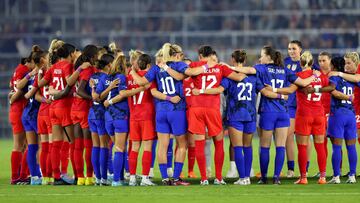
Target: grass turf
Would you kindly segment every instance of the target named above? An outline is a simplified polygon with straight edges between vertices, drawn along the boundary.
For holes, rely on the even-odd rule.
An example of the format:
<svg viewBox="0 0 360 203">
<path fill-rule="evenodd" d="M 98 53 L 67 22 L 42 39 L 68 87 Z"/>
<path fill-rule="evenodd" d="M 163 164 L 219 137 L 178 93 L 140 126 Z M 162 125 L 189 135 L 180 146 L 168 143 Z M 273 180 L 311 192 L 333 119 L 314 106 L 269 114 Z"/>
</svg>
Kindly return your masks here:
<svg viewBox="0 0 360 203">
<path fill-rule="evenodd" d="M 10 161 L 9 161 L 12 144 L 12 140 L 0 140 L 0 155 L 2 164 L 0 164 L 0 202 L 66 202 L 111 202 L 199 202 L 295 202 L 355 202 L 359 201 L 360 195 L 360 184 L 349 185 L 344 183 L 347 178 L 342 178 L 343 184 L 337 185 L 320 185 L 316 184 L 316 179 L 309 179 L 309 185 L 293 185 L 294 179 L 290 179 L 282 178 L 282 185 L 257 185 L 255 179 L 252 179 L 252 185 L 248 186 L 236 186 L 232 184 L 236 179 L 227 179 L 228 186 L 217 186 L 211 185 L 203 187 L 198 185 L 200 179 L 186 179 L 193 184 L 187 187 L 172 187 L 166 186 L 144 187 L 119 187 L 115 188 L 111 187 L 69 186 L 13 186 L 9 184 L 10 170 Z M 254 140 L 254 159 L 253 166 L 255 171 L 259 171 L 258 155 L 257 154 L 258 140 Z M 309 173 L 311 175 L 316 173 L 317 169 L 315 150 L 313 150 Z M 269 171 L 269 176 L 273 174 L 274 151 L 274 147 L 272 147 Z M 343 172 L 348 172 L 348 167 L 346 153 L 346 149 L 344 149 L 344 153 Z M 223 173 L 224 177 L 229 167 L 228 157 L 228 153 L 226 153 Z M 328 175 L 332 175 L 331 160 L 329 156 L 327 169 Z M 156 177 L 160 176 L 156 165 L 155 170 Z M 287 168 L 285 163 L 282 171 L 286 173 Z M 225 139 L 225 146 L 228 146 L 228 139 Z M 160 179 L 156 178 L 155 182 L 160 184 Z M 331 156 L 331 148 L 329 144 L 329 153 Z M 183 171 L 187 171 L 186 163 Z M 199 176 L 196 164 L 196 173 Z"/>
</svg>

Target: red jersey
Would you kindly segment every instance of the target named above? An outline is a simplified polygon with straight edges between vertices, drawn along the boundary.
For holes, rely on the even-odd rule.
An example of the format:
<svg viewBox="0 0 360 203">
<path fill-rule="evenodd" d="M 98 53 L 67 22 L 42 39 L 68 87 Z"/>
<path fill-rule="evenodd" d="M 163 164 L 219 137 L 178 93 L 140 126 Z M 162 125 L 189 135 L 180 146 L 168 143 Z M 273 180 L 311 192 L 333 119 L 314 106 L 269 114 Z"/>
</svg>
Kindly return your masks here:
<svg viewBox="0 0 360 203">
<path fill-rule="evenodd" d="M 153 120 L 155 116 L 155 109 L 154 104 L 153 97 L 150 90 L 152 88 L 148 88 L 148 89 L 130 97 L 128 97 L 128 103 L 130 111 L 130 120 L 142 121 L 145 120 Z M 133 89 L 140 87 L 139 85 L 135 83 L 131 74 L 127 74 L 127 88 L 128 90 Z M 141 70 L 137 72 L 140 76 L 144 76 L 147 72 L 148 71 Z"/>
<path fill-rule="evenodd" d="M 231 69 L 224 65 L 218 64 L 214 65 L 216 66 L 211 67 L 210 66 L 206 72 L 207 73 L 202 73 L 196 76 L 192 77 L 194 86 L 194 88 L 201 89 L 207 89 L 219 87 L 220 84 L 223 77 L 227 77 L 229 75 L 233 72 Z M 194 107 L 208 107 L 213 108 L 220 109 L 220 94 L 216 95 L 213 95 L 201 94 L 197 96 L 193 96 L 191 99 L 191 106 Z M 202 61 L 198 61 L 200 62 L 193 62 L 188 66 L 191 68 L 199 67 L 206 64 L 206 62 Z"/>
<path fill-rule="evenodd" d="M 67 84 L 66 79 L 69 76 L 73 73 L 73 64 L 65 60 L 61 60 L 51 66 L 50 70 L 46 72 L 45 76 L 44 74 L 44 79 L 49 82 L 49 86 L 51 86 L 56 90 L 60 90 L 60 91 L 64 90 Z M 71 106 L 72 94 L 67 95 L 69 96 L 56 100 L 55 100 L 51 103 L 51 107 L 54 108 L 61 108 Z"/>
<path fill-rule="evenodd" d="M 92 102 L 91 100 L 83 99 L 85 98 L 74 97 L 72 103 L 72 111 L 89 111 Z M 95 69 L 97 68 L 91 66 L 86 69 L 82 70 L 79 76 L 75 85 L 76 91 L 77 92 L 81 81 L 83 80 L 87 82 L 89 81 L 91 76 L 95 73 Z M 90 92 L 90 89 L 89 90 Z"/>
<path fill-rule="evenodd" d="M 360 88 L 356 86 L 355 85 L 354 94 L 354 98 L 353 105 L 355 109 L 356 115 L 359 115 L 360 113 Z M 359 65 L 356 73 L 359 74 L 360 74 L 360 63 Z"/>
<path fill-rule="evenodd" d="M 38 116 L 49 116 L 49 110 L 50 104 L 49 104 L 45 102 L 41 102 L 38 113 Z M 47 85 L 40 88 L 40 94 L 43 98 L 48 99 L 50 99 L 49 90 L 49 86 Z M 33 86 L 36 88 L 38 88 L 38 76 L 36 76 L 35 79 Z M 48 70 L 44 72 L 45 75 Z"/>
<path fill-rule="evenodd" d="M 325 115 L 330 113 L 331 101 L 331 93 L 329 92 L 320 93 L 323 95 L 321 95 L 321 99 L 324 109 L 324 111 Z M 321 80 L 327 81 L 328 84 L 328 74 L 324 74 L 321 70 L 321 74 L 320 76 Z"/>
<path fill-rule="evenodd" d="M 187 109 L 188 108 L 191 106 L 192 93 L 192 89 L 194 88 L 194 85 L 191 77 L 189 77 L 183 80 L 183 89 L 185 97 Z"/>
<path fill-rule="evenodd" d="M 303 116 L 324 116 L 324 108 L 321 100 L 322 94 L 320 93 L 305 94 L 305 93 L 299 90 L 297 90 L 296 94 L 297 104 L 297 108 L 296 115 Z M 319 87 L 319 88 L 323 87 L 328 86 L 328 81 L 327 77 L 320 77 L 313 80 L 314 81 L 310 83 L 310 86 L 315 87 Z M 297 73 L 297 76 L 304 79 L 309 77 L 313 75 L 313 71 L 311 70 L 307 70 Z"/>
<path fill-rule="evenodd" d="M 18 90 L 16 87 L 16 82 L 22 79 L 23 79 L 30 70 L 27 66 L 20 64 L 16 67 L 16 68 L 12 77 L 10 81 L 10 87 L 13 92 L 17 92 Z M 23 96 L 17 100 L 13 103 L 11 104 L 10 108 L 10 112 L 19 112 L 23 111 L 23 110 L 26 105 L 27 101 Z"/>
</svg>

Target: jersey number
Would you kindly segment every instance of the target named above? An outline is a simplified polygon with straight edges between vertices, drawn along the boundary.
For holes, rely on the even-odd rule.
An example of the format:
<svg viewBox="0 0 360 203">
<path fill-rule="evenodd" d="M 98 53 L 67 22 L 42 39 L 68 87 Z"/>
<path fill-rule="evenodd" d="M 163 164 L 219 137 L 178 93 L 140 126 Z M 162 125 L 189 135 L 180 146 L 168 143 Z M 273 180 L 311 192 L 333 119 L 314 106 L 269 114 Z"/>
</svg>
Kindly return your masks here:
<svg viewBox="0 0 360 203">
<path fill-rule="evenodd" d="M 166 79 L 162 78 L 160 80 L 162 84 L 163 94 L 174 94 L 176 91 L 173 78 L 171 77 L 168 77 L 164 78 Z"/>
<path fill-rule="evenodd" d="M 349 96 L 353 94 L 353 90 L 352 87 L 343 87 L 342 89 L 344 94 Z M 348 100 L 342 100 L 341 103 L 346 104 L 344 103 L 352 104 L 352 102 Z"/>
<path fill-rule="evenodd" d="M 207 76 L 202 76 L 202 84 L 201 89 L 209 89 L 213 87 L 217 82 L 216 76 L 214 75 L 209 75 Z M 206 84 L 207 81 L 211 81 L 209 85 L 207 87 Z"/>
<path fill-rule="evenodd" d="M 242 101 L 244 100 L 251 101 L 252 99 L 252 91 L 253 85 L 250 83 L 238 83 L 237 87 L 241 89 L 238 95 L 238 101 Z M 247 90 L 249 96 L 243 95 L 243 94 L 247 88 L 248 92 Z"/>
<path fill-rule="evenodd" d="M 64 89 L 64 85 L 63 78 L 61 77 L 54 77 L 53 80 L 54 83 L 56 83 L 56 85 L 55 89 L 58 90 L 63 90 Z"/>
<path fill-rule="evenodd" d="M 185 93 L 186 91 L 185 96 L 189 97 L 190 95 L 191 97 L 191 88 L 185 88 Z"/>
<path fill-rule="evenodd" d="M 141 91 L 139 94 L 138 101 L 135 94 L 134 96 L 133 94 L 133 103 L 134 105 L 139 104 L 141 104 L 144 94 L 144 91 Z"/>
<path fill-rule="evenodd" d="M 307 99 L 309 101 L 320 101 L 321 99 L 321 95 L 323 94 L 319 93 L 314 93 L 312 94 L 308 94 Z M 321 85 L 315 85 L 314 88 L 321 88 Z"/>
<path fill-rule="evenodd" d="M 272 78 L 271 83 L 272 88 L 283 88 L 284 82 L 284 80 L 273 79 Z M 278 83 L 279 87 L 276 87 L 276 86 Z"/>
</svg>

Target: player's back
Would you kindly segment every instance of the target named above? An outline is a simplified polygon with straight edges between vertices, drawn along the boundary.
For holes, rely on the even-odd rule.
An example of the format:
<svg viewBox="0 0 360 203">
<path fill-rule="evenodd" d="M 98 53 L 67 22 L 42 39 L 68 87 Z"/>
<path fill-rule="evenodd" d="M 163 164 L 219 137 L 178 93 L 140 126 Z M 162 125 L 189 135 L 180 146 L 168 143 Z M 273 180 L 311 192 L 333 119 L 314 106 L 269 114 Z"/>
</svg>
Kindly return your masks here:
<svg viewBox="0 0 360 203">
<path fill-rule="evenodd" d="M 348 100 L 342 100 L 332 96 L 331 99 L 331 113 L 351 114 L 355 113 L 354 107 L 352 102 Z M 353 83 L 345 80 L 340 77 L 336 76 L 333 76 L 329 78 L 330 82 L 333 83 L 336 87 L 335 89 L 340 92 L 341 92 L 346 95 L 353 95 L 353 94 L 355 87 L 359 87 L 360 83 Z"/>
</svg>

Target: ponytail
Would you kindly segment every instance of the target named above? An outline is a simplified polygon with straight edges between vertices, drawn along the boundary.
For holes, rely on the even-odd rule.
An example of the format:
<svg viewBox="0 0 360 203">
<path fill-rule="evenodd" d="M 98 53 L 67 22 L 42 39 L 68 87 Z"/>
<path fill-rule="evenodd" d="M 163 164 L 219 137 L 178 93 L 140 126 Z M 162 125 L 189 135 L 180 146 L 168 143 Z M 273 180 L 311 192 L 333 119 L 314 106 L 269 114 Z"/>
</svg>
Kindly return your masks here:
<svg viewBox="0 0 360 203">
<path fill-rule="evenodd" d="M 235 62 L 238 63 L 244 63 L 247 57 L 246 52 L 245 50 L 237 49 L 239 50 L 235 50 L 232 54 L 233 55 L 231 55 Z"/>
<path fill-rule="evenodd" d="M 276 50 L 270 46 L 265 46 L 264 45 L 263 50 L 265 54 L 265 55 L 269 56 L 276 66 L 282 67 L 284 66 L 283 64 L 283 60 L 282 55 L 280 51 Z"/>
<path fill-rule="evenodd" d="M 300 57 L 300 65 L 303 67 L 312 67 L 313 63 L 313 57 L 310 51 L 305 51 Z"/>
</svg>

